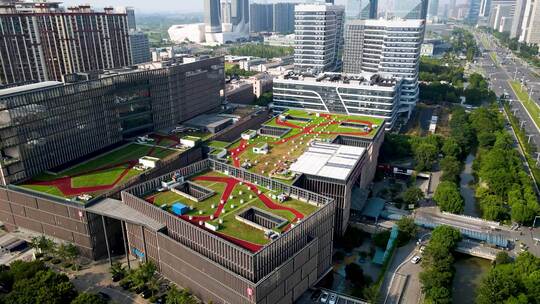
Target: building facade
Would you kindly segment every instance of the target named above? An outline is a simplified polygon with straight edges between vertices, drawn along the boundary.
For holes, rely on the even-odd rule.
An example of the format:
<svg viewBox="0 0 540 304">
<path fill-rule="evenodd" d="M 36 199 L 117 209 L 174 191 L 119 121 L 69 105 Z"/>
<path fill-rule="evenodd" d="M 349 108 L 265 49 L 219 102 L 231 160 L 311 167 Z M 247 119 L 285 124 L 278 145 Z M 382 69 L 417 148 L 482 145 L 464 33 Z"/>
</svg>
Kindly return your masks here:
<svg viewBox="0 0 540 304">
<path fill-rule="evenodd" d="M 0 8 L 0 41 L 4 47 L 0 48 L 0 61 L 2 65 L 0 72 L 0 85 L 20 84 L 52 80 L 61 80 L 63 75 L 80 72 L 92 71 L 116 68 L 131 65 L 131 56 L 128 29 L 127 15 L 114 13 L 111 8 L 106 8 L 104 12 L 95 12 L 88 6 L 71 7 L 65 10 L 54 3 L 38 3 L 33 3 L 34 7 L 24 9 L 16 7 L 13 3 L 3 4 Z"/>
<path fill-rule="evenodd" d="M 0 165 L 0 180 L 3 185 L 23 180 L 47 170 L 120 142 L 141 133 L 175 127 L 178 123 L 217 107 L 221 104 L 220 91 L 224 85 L 224 66 L 223 58 L 212 58 L 187 64 L 182 64 L 166 68 L 122 73 L 100 79 L 68 84 L 57 82 L 48 82 L 19 87 L 0 91 L 0 151 L 2 158 Z"/>
<path fill-rule="evenodd" d="M 385 77 L 381 75 L 368 73 L 356 74 L 326 73 L 316 77 L 296 75 L 286 75 L 273 81 L 273 107 L 280 109 L 300 109 L 310 111 L 368 116 L 385 119 L 391 126 L 397 116 L 400 101 L 401 79 L 397 79 L 390 76 Z"/>
<path fill-rule="evenodd" d="M 344 11 L 344 7 L 325 4 L 305 4 L 305 5 L 295 5 L 295 37 L 294 68 L 296 71 L 305 72 L 316 74 L 321 72 L 338 70 L 341 66 L 341 61 L 339 57 L 342 49 L 343 41 Z"/>
<path fill-rule="evenodd" d="M 296 3 L 275 3 L 273 6 L 273 31 L 282 34 L 290 34 L 294 32 L 295 24 L 295 7 Z"/>
<path fill-rule="evenodd" d="M 516 4 L 515 8 L 514 17 L 513 16 L 510 32 L 510 38 L 519 38 L 521 34 L 523 21 L 525 17 L 525 13 L 527 5 L 528 0 L 516 0 Z"/>
<path fill-rule="evenodd" d="M 346 16 L 347 20 L 368 19 L 372 19 L 377 18 L 378 0 L 348 0 L 346 8 Z"/>
<path fill-rule="evenodd" d="M 129 34 L 131 54 L 131 58 L 132 64 L 137 64 L 144 63 L 152 61 L 152 56 L 151 54 L 149 41 L 147 36 L 144 32 L 131 31 Z"/>
<path fill-rule="evenodd" d="M 391 20 L 365 20 L 353 21 L 347 24 L 345 34 L 345 44 L 343 60 L 343 73 L 358 74 L 363 72 L 388 74 L 403 80 L 401 91 L 399 112 L 411 112 L 419 98 L 418 80 L 420 53 L 425 31 L 425 20 L 401 20 L 397 19 Z"/>
<path fill-rule="evenodd" d="M 524 12 L 524 16 L 522 24 L 521 35 L 518 41 L 530 44 L 536 44 L 540 43 L 540 6 L 539 1 L 535 0 L 527 0 L 526 7 Z"/>
<path fill-rule="evenodd" d="M 390 16 L 405 19 L 426 19 L 428 11 L 428 0 L 403 0 L 401 1 L 394 1 L 393 11 L 389 13 L 392 15 Z"/>
<path fill-rule="evenodd" d="M 465 22 L 471 25 L 476 25 L 478 22 L 480 11 L 481 4 L 482 0 L 471 0 L 468 9 L 467 14 L 465 17 Z"/>
<path fill-rule="evenodd" d="M 273 31 L 273 19 L 274 21 L 273 14 L 274 8 L 273 4 L 267 4 L 252 3 L 250 6 L 250 32 L 269 32 Z"/>
</svg>

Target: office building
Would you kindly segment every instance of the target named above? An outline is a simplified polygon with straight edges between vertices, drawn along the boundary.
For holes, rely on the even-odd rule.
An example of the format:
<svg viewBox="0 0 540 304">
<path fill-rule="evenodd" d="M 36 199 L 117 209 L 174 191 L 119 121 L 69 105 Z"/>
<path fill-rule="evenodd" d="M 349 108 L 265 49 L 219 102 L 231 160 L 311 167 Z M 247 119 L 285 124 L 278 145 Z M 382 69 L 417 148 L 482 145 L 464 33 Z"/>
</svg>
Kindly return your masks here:
<svg viewBox="0 0 540 304">
<path fill-rule="evenodd" d="M 131 31 L 129 34 L 131 54 L 131 60 L 133 64 L 138 64 L 152 61 L 152 57 L 151 54 L 149 41 L 147 36 L 145 33 L 136 31 Z"/>
<path fill-rule="evenodd" d="M 426 19 L 428 10 L 428 0 L 400 0 L 398 1 L 394 1 L 393 11 L 389 13 L 393 17 L 405 19 Z"/>
<path fill-rule="evenodd" d="M 64 9 L 56 3 L 38 2 L 32 2 L 23 7 L 17 6 L 13 3 L 4 3 L 0 9 L 0 42 L 3 46 L 0 50 L 0 61 L 2 65 L 0 72 L 0 85 L 11 85 L 53 80 L 61 80 L 63 75 L 74 73 L 123 67 L 131 64 L 131 56 L 126 15 L 114 13 L 112 9 L 107 8 L 102 12 L 96 12 L 88 6 L 81 6 Z"/>
<path fill-rule="evenodd" d="M 220 0 L 204 0 L 204 21 L 206 26 L 205 31 L 207 33 L 218 33 L 222 31 L 221 19 Z"/>
<path fill-rule="evenodd" d="M 479 17 L 488 17 L 490 13 L 491 7 L 491 1 L 493 0 L 481 0 L 480 4 L 479 13 Z"/>
<path fill-rule="evenodd" d="M 493 29 L 499 31 L 503 18 L 505 18 L 506 26 L 504 27 L 508 28 L 510 22 L 506 19 L 514 16 L 515 2 L 510 2 L 497 3 L 493 2 L 492 5 L 489 18 L 489 26 Z"/>
<path fill-rule="evenodd" d="M 523 21 L 525 17 L 525 13 L 527 5 L 528 0 L 516 0 L 516 4 L 514 12 L 514 18 L 513 16 L 510 32 L 510 38 L 519 38 L 521 36 L 522 28 Z"/>
<path fill-rule="evenodd" d="M 381 19 L 377 20 L 366 20 L 352 21 L 346 26 L 345 37 L 345 44 L 343 60 L 343 73 L 358 74 L 363 72 L 387 74 L 397 78 L 403 78 L 401 91 L 399 112 L 411 112 L 418 100 L 419 93 L 418 84 L 419 61 L 420 57 L 421 45 L 424 39 L 425 25 L 425 20 L 386 20 Z"/>
<path fill-rule="evenodd" d="M 273 18 L 274 4 L 266 4 L 252 3 L 250 6 L 250 32 L 272 32 L 273 28 L 274 16 Z"/>
<path fill-rule="evenodd" d="M 296 3 L 275 3 L 273 6 L 273 31 L 282 34 L 290 34 L 294 32 L 295 22 L 295 7 Z"/>
<path fill-rule="evenodd" d="M 346 8 L 346 17 L 348 20 L 367 19 L 373 19 L 377 18 L 378 0 L 348 0 Z"/>
<path fill-rule="evenodd" d="M 527 0 L 522 27 L 522 32 L 519 41 L 529 44 L 536 44 L 540 43 L 540 6 L 539 1 L 531 0 Z"/>
<path fill-rule="evenodd" d="M 427 16 L 433 18 L 437 17 L 438 15 L 439 4 L 439 0 L 430 0 L 429 3 Z"/>
<path fill-rule="evenodd" d="M 477 24 L 480 12 L 481 0 L 470 0 L 469 6 L 466 17 L 465 18 L 465 22 L 470 25 L 475 25 Z"/>
<path fill-rule="evenodd" d="M 121 69 L 102 75 L 102 79 L 65 84 L 60 82 L 46 82 L 13 88 L 0 91 L 0 115 L 1 119 L 0 138 L 0 152 L 3 160 L 0 164 L 2 184 L 17 182 L 117 143 L 141 133 L 173 127 L 179 123 L 221 105 L 220 91 L 224 85 L 223 58 L 213 58 L 159 69 L 141 70 Z"/>
<path fill-rule="evenodd" d="M 334 71 L 339 69 L 341 65 L 341 61 L 339 57 L 342 48 L 343 42 L 344 7 L 325 4 L 304 4 L 295 6 L 295 50 L 294 69 L 297 71 L 311 73 L 315 74 L 326 71 Z"/>
<path fill-rule="evenodd" d="M 388 127 L 392 125 L 397 116 L 397 111 L 400 105 L 401 79 L 388 76 L 368 73 L 354 74 L 325 73 L 317 76 L 305 76 L 290 74 L 274 79 L 273 88 L 273 107 L 281 109 L 301 109 L 311 111 L 352 115 L 359 115 L 380 118 L 388 122 Z"/>
<path fill-rule="evenodd" d="M 215 45 L 244 40 L 249 38 L 250 22 L 249 13 L 250 15 L 250 9 L 249 0 L 204 0 L 205 20 L 206 29 L 205 32 L 205 42 L 209 44 Z"/>
</svg>

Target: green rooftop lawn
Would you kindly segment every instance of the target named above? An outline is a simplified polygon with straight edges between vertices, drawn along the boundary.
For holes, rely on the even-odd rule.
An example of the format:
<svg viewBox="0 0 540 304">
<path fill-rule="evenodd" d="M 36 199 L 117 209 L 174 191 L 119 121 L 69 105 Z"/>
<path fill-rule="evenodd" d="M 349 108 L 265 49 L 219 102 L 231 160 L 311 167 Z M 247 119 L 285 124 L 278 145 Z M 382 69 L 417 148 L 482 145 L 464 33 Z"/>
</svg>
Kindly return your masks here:
<svg viewBox="0 0 540 304">
<path fill-rule="evenodd" d="M 321 132 L 321 134 L 303 134 L 288 142 L 283 144 L 273 144 L 281 139 L 268 136 L 258 136 L 247 143 L 251 146 L 243 152 L 239 158 L 241 165 L 245 160 L 249 161 L 252 165 L 249 171 L 268 176 L 271 171 L 277 168 L 278 161 L 287 163 L 287 168 L 300 156 L 302 155 L 307 148 L 308 143 L 312 140 L 333 140 L 338 134 L 328 134 L 327 132 L 333 133 L 335 132 L 340 133 L 363 132 L 360 128 L 348 127 L 344 127 L 338 124 L 331 124 L 326 126 L 314 127 L 313 132 Z M 288 121 L 301 127 L 316 125 L 327 121 L 326 117 L 318 117 L 314 114 L 310 114 L 306 112 L 297 110 L 289 110 L 284 114 L 299 117 L 310 118 L 311 122 L 303 122 L 292 120 Z M 378 128 L 372 130 L 366 137 L 374 136 L 383 123 L 382 119 L 349 115 L 332 115 L 337 121 L 354 120 L 368 121 L 378 126 Z M 269 143 L 269 154 L 254 154 L 251 147 L 261 145 L 263 143 Z M 297 135 L 303 131 L 299 128 L 293 128 L 282 138 L 288 138 Z M 276 124 L 276 118 L 273 118 L 264 125 L 282 127 L 286 127 Z M 229 149 L 237 149 L 242 141 L 239 140 L 230 145 Z M 276 178 L 285 183 L 291 183 L 293 180 L 281 179 L 274 175 L 272 178 Z M 232 162 L 231 157 L 228 162 Z"/>
<path fill-rule="evenodd" d="M 208 148 L 209 147 L 216 148 L 225 148 L 231 144 L 228 142 L 214 140 L 207 143 Z"/>
<path fill-rule="evenodd" d="M 132 160 L 137 160 L 142 157 L 148 155 L 153 147 L 148 145 L 144 145 L 132 143 L 88 161 L 72 167 L 56 175 L 47 173 L 40 174 L 28 183 L 22 184 L 19 186 L 26 188 L 53 195 L 62 197 L 66 197 L 55 185 L 32 185 L 33 182 L 44 181 L 52 181 L 62 177 L 73 176 L 71 180 L 71 184 L 73 188 L 85 187 L 103 185 L 112 185 L 120 175 L 124 172 L 128 165 L 126 164 L 93 172 L 89 172 L 105 166 L 110 166 Z M 176 152 L 177 150 L 155 147 L 151 156 L 159 158 L 163 158 Z M 130 169 L 122 179 L 117 183 L 120 184 L 141 173 L 141 171 Z M 88 193 L 95 196 L 100 193 Z"/>
<path fill-rule="evenodd" d="M 295 217 L 292 212 L 285 210 L 274 210 L 267 207 L 247 185 L 236 184 L 231 194 L 233 198 L 228 200 L 219 218 L 210 222 L 217 224 L 219 219 L 223 219 L 223 223 L 218 231 L 220 233 L 261 245 L 268 243 L 263 231 L 252 227 L 241 222 L 235 219 L 235 215 L 249 207 L 256 207 L 284 218 L 291 222 Z M 204 181 L 191 179 L 191 181 L 211 189 L 216 192 L 213 196 L 201 202 L 192 201 L 171 191 L 157 193 L 154 198 L 154 204 L 160 207 L 161 205 L 166 204 L 170 207 L 174 202 L 179 202 L 187 206 L 194 206 L 193 210 L 190 211 L 185 215 L 213 215 L 221 199 L 221 196 L 226 187 L 225 183 L 209 181 Z M 282 203 L 275 202 L 281 205 L 293 208 L 307 216 L 316 211 L 318 207 L 290 198 L 286 202 Z M 226 175 L 213 171 L 200 174 L 207 176 L 215 176 L 226 177 Z M 259 188 L 271 199 L 271 194 L 277 194 L 263 188 Z M 282 231 L 287 225 L 277 230 Z M 213 203 L 215 208 L 210 208 Z M 243 199 L 243 203 L 239 202 Z M 202 210 L 202 214 L 198 212 Z"/>
</svg>

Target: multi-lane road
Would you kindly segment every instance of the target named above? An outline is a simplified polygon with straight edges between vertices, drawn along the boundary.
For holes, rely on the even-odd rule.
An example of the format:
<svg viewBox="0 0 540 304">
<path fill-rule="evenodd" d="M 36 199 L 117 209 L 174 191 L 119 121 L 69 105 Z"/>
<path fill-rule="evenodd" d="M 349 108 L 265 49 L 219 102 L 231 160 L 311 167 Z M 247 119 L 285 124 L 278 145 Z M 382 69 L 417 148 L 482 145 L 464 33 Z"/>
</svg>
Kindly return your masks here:
<svg viewBox="0 0 540 304">
<path fill-rule="evenodd" d="M 537 151 L 540 151 L 540 128 L 534 122 L 532 118 L 528 113 L 522 103 L 519 102 L 515 93 L 508 82 L 510 80 L 524 81 L 525 85 L 524 88 L 531 93 L 532 98 L 538 105 L 540 96 L 540 80 L 539 75 L 534 68 L 530 67 L 520 59 L 515 57 L 510 50 L 498 44 L 494 36 L 475 30 L 474 34 L 483 49 L 482 55 L 478 58 L 475 64 L 476 68 L 483 70 L 486 77 L 490 79 L 491 89 L 499 96 L 505 93 L 509 95 L 511 99 L 516 101 L 511 103 L 511 109 L 519 120 L 528 135 L 532 135 L 530 141 L 537 147 Z"/>
</svg>

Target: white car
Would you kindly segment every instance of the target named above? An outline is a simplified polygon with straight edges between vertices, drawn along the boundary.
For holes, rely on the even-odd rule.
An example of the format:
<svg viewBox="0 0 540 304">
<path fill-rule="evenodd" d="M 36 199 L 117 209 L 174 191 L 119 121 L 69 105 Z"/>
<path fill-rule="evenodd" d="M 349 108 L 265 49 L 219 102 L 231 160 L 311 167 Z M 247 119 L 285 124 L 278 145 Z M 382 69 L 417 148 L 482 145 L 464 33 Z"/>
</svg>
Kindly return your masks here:
<svg viewBox="0 0 540 304">
<path fill-rule="evenodd" d="M 414 256 L 411 260 L 412 263 L 415 264 L 419 263 L 419 262 L 421 259 L 421 257 L 419 256 Z"/>
</svg>

